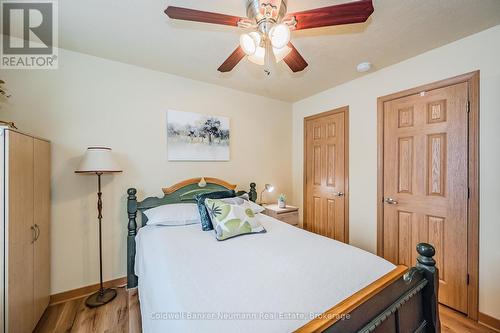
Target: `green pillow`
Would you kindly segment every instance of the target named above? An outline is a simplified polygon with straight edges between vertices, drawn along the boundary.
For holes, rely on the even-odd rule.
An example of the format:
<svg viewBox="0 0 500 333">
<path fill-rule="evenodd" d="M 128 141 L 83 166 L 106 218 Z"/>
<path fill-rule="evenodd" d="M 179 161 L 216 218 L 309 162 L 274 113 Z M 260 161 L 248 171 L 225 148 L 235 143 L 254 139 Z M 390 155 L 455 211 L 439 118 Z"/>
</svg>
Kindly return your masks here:
<svg viewBox="0 0 500 333">
<path fill-rule="evenodd" d="M 220 241 L 246 234 L 265 233 L 265 229 L 258 221 L 250 206 L 246 203 L 239 205 L 226 203 L 221 200 L 207 198 L 205 201 L 205 206 L 207 209 L 216 235 L 216 239 Z"/>
<path fill-rule="evenodd" d="M 205 198 L 218 199 L 227 198 L 231 197 L 235 197 L 235 193 L 234 190 L 227 191 L 221 191 L 211 192 L 195 195 L 195 199 L 197 203 L 200 215 L 202 230 L 205 231 L 213 230 L 213 228 L 210 217 L 209 218 L 208 212 L 205 206 Z"/>
</svg>

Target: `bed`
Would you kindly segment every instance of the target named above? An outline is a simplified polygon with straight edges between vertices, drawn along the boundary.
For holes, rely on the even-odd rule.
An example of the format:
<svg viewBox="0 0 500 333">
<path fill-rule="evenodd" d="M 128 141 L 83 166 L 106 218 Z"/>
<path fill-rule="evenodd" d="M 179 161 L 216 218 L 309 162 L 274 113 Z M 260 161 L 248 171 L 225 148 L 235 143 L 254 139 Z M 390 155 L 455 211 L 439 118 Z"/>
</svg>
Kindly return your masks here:
<svg viewBox="0 0 500 333">
<path fill-rule="evenodd" d="M 429 244 L 419 244 L 417 266 L 409 269 L 403 266 L 395 266 L 381 258 L 362 250 L 300 229 L 264 215 L 257 216 L 268 233 L 243 236 L 221 242 L 217 241 L 210 232 L 201 231 L 200 225 L 169 227 L 149 225 L 143 211 L 166 204 L 193 202 L 193 195 L 225 189 L 235 189 L 234 185 L 215 178 L 198 178 L 185 181 L 163 190 L 164 198 L 147 198 L 139 203 L 136 189 L 128 189 L 128 288 L 138 288 L 143 328 L 144 332 L 378 332 L 439 332 L 439 320 L 437 310 L 437 274 L 433 258 L 434 250 Z M 251 183 L 248 194 L 251 200 L 256 200 L 255 184 Z M 142 223 L 138 227 L 137 214 L 142 216 Z"/>
</svg>

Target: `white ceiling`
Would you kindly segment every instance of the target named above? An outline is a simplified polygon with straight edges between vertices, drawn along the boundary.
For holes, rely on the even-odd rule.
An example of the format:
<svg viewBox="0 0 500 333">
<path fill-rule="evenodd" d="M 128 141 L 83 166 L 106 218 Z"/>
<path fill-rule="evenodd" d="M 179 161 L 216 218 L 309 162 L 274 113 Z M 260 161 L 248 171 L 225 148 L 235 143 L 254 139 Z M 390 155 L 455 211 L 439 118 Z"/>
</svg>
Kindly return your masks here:
<svg viewBox="0 0 500 333">
<path fill-rule="evenodd" d="M 220 85 L 291 102 L 301 99 L 360 76 L 354 69 L 359 62 L 370 61 L 379 69 L 500 23 L 500 0 L 374 0 L 375 13 L 366 23 L 293 32 L 293 43 L 310 65 L 303 73 L 294 74 L 282 63 L 278 64 L 271 77 L 266 78 L 260 66 L 255 65 L 244 59 L 231 73 L 221 74 L 216 70 L 237 46 L 240 31 L 236 28 L 199 23 L 170 20 L 162 11 L 169 5 L 173 5 L 240 16 L 245 16 L 245 0 L 84 0 L 59 0 L 60 47 L 76 51 Z M 342 0 L 289 0 L 289 12 L 316 8 L 350 1 Z"/>
</svg>

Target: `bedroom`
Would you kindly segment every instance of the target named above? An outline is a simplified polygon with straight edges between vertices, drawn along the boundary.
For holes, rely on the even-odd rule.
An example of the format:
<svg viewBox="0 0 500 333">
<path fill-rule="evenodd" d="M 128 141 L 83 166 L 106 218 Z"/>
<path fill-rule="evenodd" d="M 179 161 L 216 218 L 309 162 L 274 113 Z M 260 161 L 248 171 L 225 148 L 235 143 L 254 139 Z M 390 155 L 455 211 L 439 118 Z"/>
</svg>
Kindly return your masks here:
<svg viewBox="0 0 500 333">
<path fill-rule="evenodd" d="M 53 27 L 53 56 L 37 68 L 21 68 L 19 51 L 5 63 L 6 46 L 2 42 L 0 121 L 13 122 L 17 130 L 6 125 L 2 131 L 2 153 L 3 269 L 2 328 L 5 332 L 94 331 L 119 330 L 155 332 L 154 324 L 175 331 L 226 331 L 240 322 L 240 331 L 293 331 L 316 319 L 224 321 L 144 320 L 149 307 L 158 307 L 154 312 L 224 312 L 227 304 L 237 304 L 242 312 L 323 313 L 390 272 L 392 265 L 377 273 L 377 268 L 390 264 L 416 266 L 416 244 L 423 241 L 435 246 L 438 271 L 444 262 L 461 271 L 456 292 L 439 283 L 439 308 L 442 332 L 489 332 L 500 329 L 500 250 L 497 208 L 499 200 L 500 88 L 500 3 L 495 0 L 397 1 L 387 0 L 361 1 L 356 5 L 374 5 L 365 22 L 300 29 L 300 15 L 293 16 L 298 21 L 290 39 L 308 66 L 295 74 L 286 59 L 270 63 L 241 59 L 229 73 L 217 71 L 238 45 L 241 35 L 254 29 L 174 19 L 164 12 L 170 6 L 247 18 L 246 1 L 108 1 L 49 1 Z M 130 239 L 138 246 L 145 243 L 129 229 L 129 188 L 135 188 L 138 205 L 149 197 L 164 197 L 164 190 L 192 178 L 196 180 L 165 196 L 169 201 L 190 190 L 228 189 L 231 185 L 254 196 L 250 183 L 256 183 L 257 203 L 274 204 L 256 217 L 267 231 L 217 242 L 216 234 L 191 225 L 160 228 L 155 238 L 170 230 L 181 233 L 191 230 L 201 243 L 223 251 L 233 245 L 254 263 L 259 276 L 247 278 L 275 296 L 268 307 L 253 288 L 239 289 L 230 295 L 213 295 L 213 284 L 206 293 L 199 283 L 187 278 L 175 289 L 158 289 L 177 300 L 157 300 L 146 287 L 127 288 L 131 266 Z M 440 240 L 411 234 L 407 242 L 397 234 L 402 249 L 390 242 L 384 257 L 385 241 L 395 231 L 385 227 L 392 211 L 413 212 L 406 202 L 413 193 L 407 187 L 414 182 L 418 193 L 423 177 L 440 175 L 438 168 L 429 168 L 419 156 L 428 150 L 442 157 L 436 161 L 451 181 L 425 183 L 433 192 L 427 207 L 452 194 L 465 184 L 473 190 L 452 202 L 456 207 L 445 213 L 426 213 L 428 217 L 460 220 L 463 232 L 451 237 L 466 242 L 446 252 Z M 45 195 L 46 230 L 37 230 L 36 200 L 33 191 L 14 208 L 8 206 L 20 192 L 8 192 L 11 168 L 5 137 L 19 132 L 46 145 L 45 168 L 26 168 L 26 159 L 21 164 L 28 173 L 44 172 L 50 196 Z M 444 127 L 429 134 L 450 133 L 452 140 L 432 135 L 429 146 L 418 137 L 410 145 L 409 134 L 391 141 L 384 120 L 385 106 L 408 97 L 434 102 L 433 93 L 460 86 L 451 94 L 465 103 L 451 102 L 439 111 L 407 108 L 411 100 L 403 100 L 398 108 L 398 131 L 431 117 L 435 127 L 451 122 L 459 106 L 464 110 L 459 135 Z M 333 191 L 314 186 L 311 134 L 306 125 L 324 118 L 339 121 L 334 130 L 344 141 L 319 143 L 326 152 L 331 145 L 345 146 L 332 168 L 320 175 L 320 183 L 328 186 L 330 173 L 336 175 Z M 108 147 L 120 173 L 102 175 L 102 247 L 99 243 L 96 175 L 79 175 L 87 147 Z M 42 44 L 45 36 L 36 32 L 37 14 L 24 31 L 19 7 L 2 25 L 2 39 L 22 48 L 25 30 L 30 38 Z M 197 265 L 180 265 L 167 252 L 163 258 L 164 263 L 154 275 L 142 279 L 153 284 L 174 266 L 179 275 L 169 276 L 171 284 L 185 274 L 217 274 L 197 258 L 187 258 Z M 342 203 L 333 208 L 341 225 L 313 224 L 312 190 L 325 195 L 317 195 L 326 213 L 330 202 Z M 100 248 L 102 252 L 102 281 L 118 292 L 116 298 L 97 308 L 86 307 L 85 300 L 100 288 Z M 357 1 L 289 0 L 287 14 Z M 21 262 L 35 261 L 34 246 L 45 243 L 41 266 L 10 267 L 11 246 L 22 246 Z M 38 281 L 44 283 L 43 298 L 19 319 L 12 315 L 16 305 L 32 297 Z M 23 216 L 25 244 L 9 241 L 8 229 L 16 210 Z M 370 258 L 366 265 L 335 254 L 344 246 L 331 238 L 348 243 L 353 252 Z M 173 232 L 164 236 L 166 248 L 186 255 L 197 248 L 185 248 Z M 376 317 L 358 318 L 354 317 L 331 324 L 352 324 L 357 332 Z M 8 272 L 17 270 L 23 276 L 28 268 L 33 274 L 30 287 L 18 281 Z M 402 160 L 412 170 L 389 168 L 411 146 L 416 151 Z M 201 309 L 192 304 L 190 290 L 211 305 Z M 231 266 L 244 267 L 234 258 L 228 257 L 227 273 L 242 278 Z M 433 235 L 445 233 L 440 220 L 432 219 Z M 320 255 L 324 249 L 333 257 L 307 261 L 312 253 Z M 28 188 L 34 188 L 35 181 L 22 175 L 17 178 Z M 199 149 L 170 149 L 181 141 Z M 409 226 L 412 220 L 400 213 L 398 225 Z M 283 212 L 276 207 L 281 193 L 288 208 Z M 222 267 L 216 258 L 202 252 L 207 262 Z M 396 193 L 383 191 L 393 185 L 390 180 L 398 178 Z M 381 291 L 363 301 L 387 299 Z M 201 125 L 215 118 L 216 132 Z M 23 2 L 1 1 L 3 15 L 10 5 Z M 337 283 L 343 293 L 321 287 Z M 249 308 L 238 298 L 238 294 L 248 296 Z M 439 155 L 438 148 L 446 147 L 449 157 Z M 336 268 L 336 260 L 352 262 Z M 126 319 L 116 315 L 126 307 Z M 352 281 L 344 275 L 357 270 Z M 143 217 L 137 212 L 136 223 L 140 226 Z M 214 178 L 224 181 L 223 185 L 214 184 Z M 327 166 L 328 158 L 317 163 Z M 281 265 L 271 265 L 279 257 Z"/>
</svg>

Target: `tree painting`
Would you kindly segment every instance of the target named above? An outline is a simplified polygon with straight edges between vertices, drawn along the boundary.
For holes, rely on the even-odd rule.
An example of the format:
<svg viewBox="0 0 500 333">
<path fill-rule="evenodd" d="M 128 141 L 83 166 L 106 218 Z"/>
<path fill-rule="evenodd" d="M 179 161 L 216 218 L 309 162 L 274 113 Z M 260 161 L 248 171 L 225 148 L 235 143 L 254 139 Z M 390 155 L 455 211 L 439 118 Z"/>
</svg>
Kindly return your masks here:
<svg viewBox="0 0 500 333">
<path fill-rule="evenodd" d="M 168 159 L 172 161 L 225 161 L 229 160 L 229 148 L 230 138 L 229 119 L 225 117 L 215 116 L 208 116 L 196 113 L 173 111 L 168 111 L 167 118 Z"/>
</svg>

